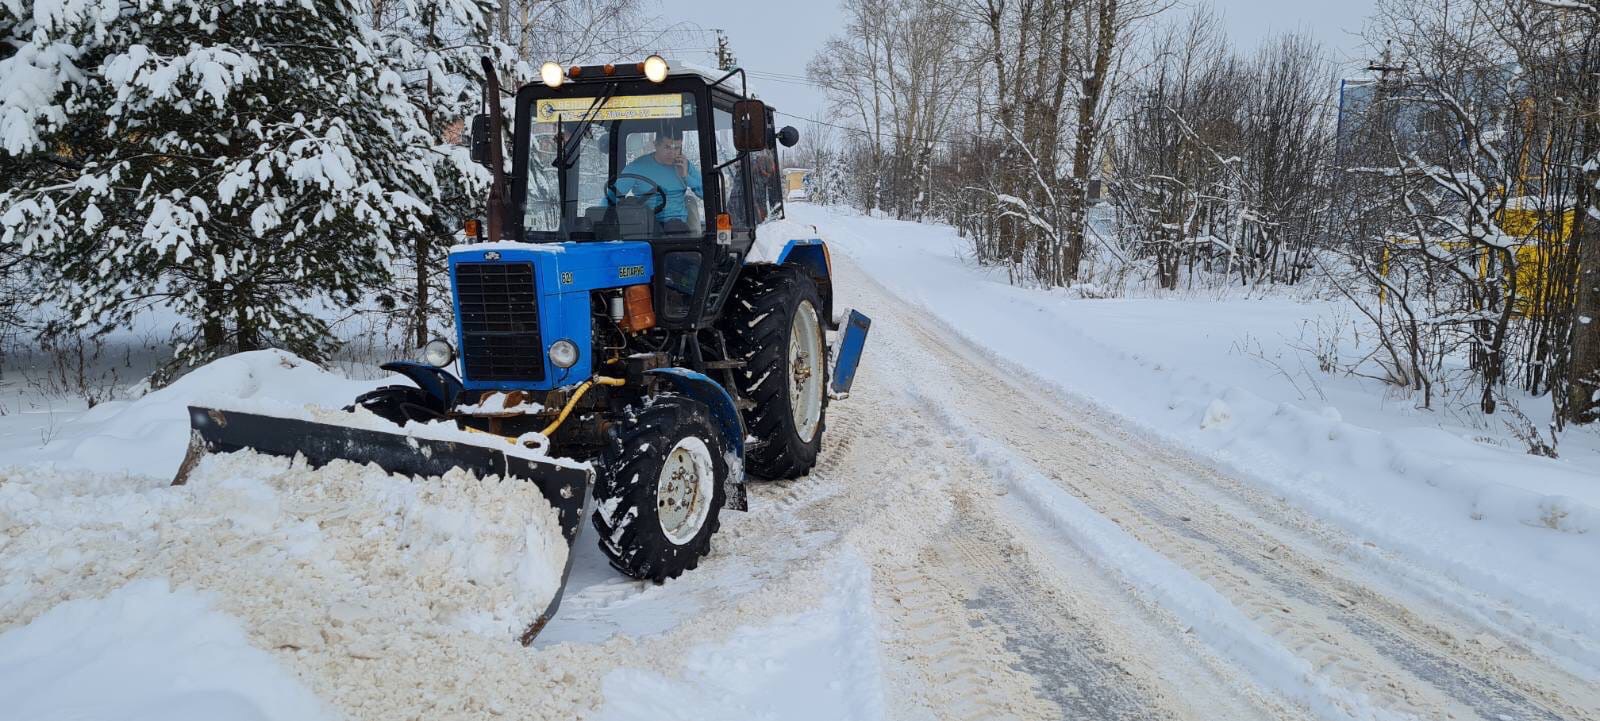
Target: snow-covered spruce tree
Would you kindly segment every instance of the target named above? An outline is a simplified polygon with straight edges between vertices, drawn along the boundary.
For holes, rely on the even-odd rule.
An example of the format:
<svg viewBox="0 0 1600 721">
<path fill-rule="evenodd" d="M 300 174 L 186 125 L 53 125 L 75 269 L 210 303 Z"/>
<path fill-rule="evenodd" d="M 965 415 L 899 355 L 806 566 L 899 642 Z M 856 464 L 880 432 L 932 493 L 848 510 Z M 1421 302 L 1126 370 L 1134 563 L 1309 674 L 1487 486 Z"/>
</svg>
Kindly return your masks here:
<svg viewBox="0 0 1600 721">
<path fill-rule="evenodd" d="M 279 346 L 315 359 L 336 345 L 318 311 L 348 303 L 385 278 L 395 238 L 421 226 L 435 189 L 430 138 L 397 73 L 387 66 L 380 38 L 365 26 L 355 5 L 344 0 L 0 0 L 0 39 L 16 48 L 0 65 L 0 241 L 17 246 L 40 268 L 37 302 L 58 304 L 68 328 L 101 331 L 126 322 L 144 307 L 164 304 L 194 321 L 174 360 L 186 366 L 229 351 Z"/>
<path fill-rule="evenodd" d="M 515 51 L 490 39 L 488 23 L 495 7 L 485 0 L 438 0 L 427 2 L 404 1 L 373 4 L 371 24 L 383 37 L 395 69 L 401 73 L 407 93 L 424 120 L 433 143 L 433 172 L 437 182 L 432 202 L 434 211 L 419 229 L 409 230 L 399 236 L 394 281 L 388 293 L 380 297 L 379 308 L 395 325 L 406 328 L 410 341 L 419 347 L 438 332 L 447 329 L 452 310 L 446 269 L 447 248 L 461 231 L 465 218 L 481 216 L 489 184 L 489 171 L 472 161 L 464 141 L 472 115 L 480 111 L 483 81 L 480 58 L 486 54 L 509 59 Z"/>
</svg>

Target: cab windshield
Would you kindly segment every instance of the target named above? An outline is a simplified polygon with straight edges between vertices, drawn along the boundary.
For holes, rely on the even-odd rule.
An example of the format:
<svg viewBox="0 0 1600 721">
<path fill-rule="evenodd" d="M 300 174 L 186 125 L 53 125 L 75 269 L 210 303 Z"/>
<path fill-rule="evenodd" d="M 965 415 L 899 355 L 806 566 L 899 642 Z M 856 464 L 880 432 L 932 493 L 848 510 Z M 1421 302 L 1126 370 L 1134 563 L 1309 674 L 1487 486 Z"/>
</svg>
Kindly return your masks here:
<svg viewBox="0 0 1600 721">
<path fill-rule="evenodd" d="M 595 97 L 563 97 L 534 99 L 531 108 L 527 188 L 524 209 L 524 229 L 531 241 L 559 236 L 575 239 L 642 239 L 699 236 L 705 232 L 705 187 L 701 165 L 702 141 L 698 123 L 696 95 L 688 91 L 612 97 L 597 105 Z M 561 137 L 566 138 L 564 159 Z"/>
</svg>

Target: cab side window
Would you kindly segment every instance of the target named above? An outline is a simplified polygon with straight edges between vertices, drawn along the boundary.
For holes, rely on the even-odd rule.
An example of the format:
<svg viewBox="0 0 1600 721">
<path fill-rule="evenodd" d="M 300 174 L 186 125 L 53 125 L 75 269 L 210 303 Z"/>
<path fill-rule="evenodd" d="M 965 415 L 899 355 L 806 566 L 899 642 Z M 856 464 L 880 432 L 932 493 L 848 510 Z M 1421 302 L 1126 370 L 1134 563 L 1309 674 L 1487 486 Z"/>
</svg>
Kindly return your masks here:
<svg viewBox="0 0 1600 721">
<path fill-rule="evenodd" d="M 752 208 L 746 183 L 748 174 L 745 169 L 748 159 L 727 163 L 738 155 L 734 145 L 732 111 L 716 107 L 713 113 L 715 126 L 716 146 L 716 161 L 718 165 L 727 164 L 720 171 L 721 200 L 724 211 L 730 214 L 733 230 L 743 230 L 751 227 Z"/>
</svg>

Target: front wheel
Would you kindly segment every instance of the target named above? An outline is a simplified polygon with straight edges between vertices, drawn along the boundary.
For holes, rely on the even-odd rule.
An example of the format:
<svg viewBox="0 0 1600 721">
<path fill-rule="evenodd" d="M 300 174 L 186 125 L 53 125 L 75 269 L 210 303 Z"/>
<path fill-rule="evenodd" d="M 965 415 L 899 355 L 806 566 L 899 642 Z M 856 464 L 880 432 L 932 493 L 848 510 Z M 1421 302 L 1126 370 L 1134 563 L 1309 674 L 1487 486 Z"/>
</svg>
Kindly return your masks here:
<svg viewBox="0 0 1600 721">
<path fill-rule="evenodd" d="M 631 412 L 612 427 L 594 491 L 596 509 L 592 518 L 602 550 L 616 569 L 631 577 L 661 582 L 694 568 L 710 548 L 710 538 L 720 526 L 719 515 L 725 500 L 725 484 L 729 476 L 727 444 L 704 403 L 682 396 L 667 394 L 647 399 L 643 408 Z"/>
</svg>

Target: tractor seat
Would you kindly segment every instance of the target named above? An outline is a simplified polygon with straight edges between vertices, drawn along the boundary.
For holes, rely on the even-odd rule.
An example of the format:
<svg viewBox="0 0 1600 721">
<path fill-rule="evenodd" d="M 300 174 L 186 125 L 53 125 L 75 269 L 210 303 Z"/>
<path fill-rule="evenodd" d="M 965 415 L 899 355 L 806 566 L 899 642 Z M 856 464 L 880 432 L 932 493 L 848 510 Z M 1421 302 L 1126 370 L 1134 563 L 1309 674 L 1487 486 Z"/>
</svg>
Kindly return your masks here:
<svg viewBox="0 0 1600 721">
<path fill-rule="evenodd" d="M 654 212 L 647 204 L 644 198 L 629 196 L 621 199 L 613 206 L 594 206 L 586 209 L 585 217 L 594 229 L 596 238 L 601 240 L 624 239 L 646 239 L 659 236 L 663 233 L 661 225 Z"/>
</svg>

